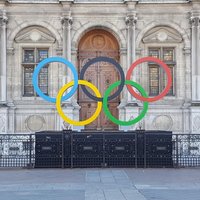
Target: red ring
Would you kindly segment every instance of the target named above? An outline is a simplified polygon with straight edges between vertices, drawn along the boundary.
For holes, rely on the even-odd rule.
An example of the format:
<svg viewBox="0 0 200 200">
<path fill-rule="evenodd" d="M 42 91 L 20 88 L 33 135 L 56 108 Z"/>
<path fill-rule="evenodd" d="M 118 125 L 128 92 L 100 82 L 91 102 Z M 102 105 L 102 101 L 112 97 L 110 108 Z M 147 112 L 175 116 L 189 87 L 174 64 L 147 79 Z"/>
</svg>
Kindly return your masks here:
<svg viewBox="0 0 200 200">
<path fill-rule="evenodd" d="M 126 80 L 130 80 L 132 72 L 137 65 L 142 63 L 144 62 L 148 62 L 150 61 L 158 64 L 162 67 L 163 67 L 166 73 L 168 78 L 167 77 L 168 81 L 167 84 L 163 91 L 157 96 L 150 98 L 146 98 L 139 95 L 138 95 L 130 85 L 126 85 L 128 90 L 133 96 L 139 100 L 149 102 L 153 102 L 158 100 L 164 97 L 169 91 L 171 87 L 172 81 L 171 73 L 170 69 L 164 62 L 157 58 L 151 57 L 146 57 L 139 59 L 134 62 L 129 69 L 126 76 Z"/>
</svg>

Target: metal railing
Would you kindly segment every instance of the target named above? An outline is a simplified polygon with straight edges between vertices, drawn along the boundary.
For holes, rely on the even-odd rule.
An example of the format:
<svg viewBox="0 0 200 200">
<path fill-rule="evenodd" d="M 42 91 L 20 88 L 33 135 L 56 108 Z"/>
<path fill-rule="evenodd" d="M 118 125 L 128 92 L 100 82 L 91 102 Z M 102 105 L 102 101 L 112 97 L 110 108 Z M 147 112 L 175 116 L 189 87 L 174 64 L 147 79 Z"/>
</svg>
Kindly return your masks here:
<svg viewBox="0 0 200 200">
<path fill-rule="evenodd" d="M 0 134 L 0 168 L 33 168 L 35 164 L 35 134 Z M 172 155 L 173 167 L 179 168 L 186 167 L 200 167 L 200 134 L 173 134 L 172 138 L 173 148 Z M 149 167 L 147 166 L 144 165 L 144 167 Z M 146 160 L 143 161 L 146 163 Z M 145 155 L 144 158 L 145 160 Z"/>
<path fill-rule="evenodd" d="M 33 134 L 1 134 L 0 137 L 0 168 L 7 167 L 14 167 L 27 168 L 31 168 L 34 166 L 35 146 L 35 135 Z"/>
<path fill-rule="evenodd" d="M 173 144 L 173 163 L 174 167 L 200 167 L 200 134 L 173 134 L 173 140 L 172 138 Z"/>
</svg>

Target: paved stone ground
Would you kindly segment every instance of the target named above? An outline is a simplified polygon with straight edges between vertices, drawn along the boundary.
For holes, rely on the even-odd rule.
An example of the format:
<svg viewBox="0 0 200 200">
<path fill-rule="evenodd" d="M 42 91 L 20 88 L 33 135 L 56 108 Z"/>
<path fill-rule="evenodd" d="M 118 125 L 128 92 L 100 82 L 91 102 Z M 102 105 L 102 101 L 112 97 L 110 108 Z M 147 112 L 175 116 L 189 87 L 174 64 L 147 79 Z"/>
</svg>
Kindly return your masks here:
<svg viewBox="0 0 200 200">
<path fill-rule="evenodd" d="M 44 169 L 22 170 L 0 170 L 0 200 L 200 200 L 200 169 Z"/>
</svg>

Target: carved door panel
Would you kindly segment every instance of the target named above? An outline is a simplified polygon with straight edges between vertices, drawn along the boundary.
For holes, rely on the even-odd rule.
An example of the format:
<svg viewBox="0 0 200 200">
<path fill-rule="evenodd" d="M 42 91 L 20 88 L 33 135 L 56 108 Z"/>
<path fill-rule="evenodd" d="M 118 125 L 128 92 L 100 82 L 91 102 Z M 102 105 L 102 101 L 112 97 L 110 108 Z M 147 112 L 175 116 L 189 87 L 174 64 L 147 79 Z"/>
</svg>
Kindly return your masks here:
<svg viewBox="0 0 200 200">
<path fill-rule="evenodd" d="M 118 72 L 112 64 L 103 62 L 104 63 L 99 63 L 99 73 L 98 77 L 99 82 L 99 86 L 101 94 L 103 95 L 105 91 L 110 85 L 120 79 L 119 78 Z M 101 122 L 101 127 L 107 129 L 115 129 L 119 128 L 113 123 L 105 116 L 104 112 L 101 112 L 100 117 L 99 115 Z M 117 108 L 119 104 L 120 98 L 118 97 L 108 102 L 110 112 L 117 118 L 118 118 L 118 110 Z M 111 96 L 116 90 L 116 89 L 112 91 Z"/>
<path fill-rule="evenodd" d="M 86 62 L 95 57 L 104 56 L 113 58 L 118 61 L 119 57 L 118 45 L 116 39 L 109 33 L 105 31 L 101 30 L 94 30 L 96 31 L 91 31 L 84 36 L 80 43 L 79 48 L 78 61 L 79 59 L 79 72 Z M 119 80 L 119 76 L 118 72 L 112 64 L 104 62 L 99 62 L 92 65 L 87 69 L 85 74 L 84 79 L 94 84 L 99 90 L 102 95 L 103 95 L 106 89 L 113 83 Z M 90 117 L 95 111 L 97 106 L 96 102 L 85 95 L 82 90 L 80 86 L 79 87 L 78 98 L 78 102 L 81 107 L 80 114 L 80 120 L 84 120 Z M 97 130 L 108 129 L 118 129 L 118 126 L 111 122 L 104 114 L 103 109 L 98 118 L 92 123 L 86 126 L 85 129 Z M 112 114 L 118 119 L 118 110 L 117 108 L 119 104 L 120 98 L 118 97 L 113 100 L 109 102 L 109 108 Z M 87 88 L 93 95 L 95 94 Z M 117 90 L 115 90 L 110 94 L 112 94 Z"/>
</svg>

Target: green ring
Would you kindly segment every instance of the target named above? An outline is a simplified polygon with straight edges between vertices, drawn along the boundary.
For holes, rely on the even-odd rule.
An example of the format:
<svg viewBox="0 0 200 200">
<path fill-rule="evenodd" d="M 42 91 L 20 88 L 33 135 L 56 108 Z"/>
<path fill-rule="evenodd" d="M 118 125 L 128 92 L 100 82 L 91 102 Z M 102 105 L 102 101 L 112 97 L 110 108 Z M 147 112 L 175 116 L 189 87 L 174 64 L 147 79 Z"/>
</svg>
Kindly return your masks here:
<svg viewBox="0 0 200 200">
<path fill-rule="evenodd" d="M 148 102 L 144 102 L 143 105 L 143 109 L 140 114 L 139 116 L 132 120 L 128 121 L 122 121 L 117 119 L 113 116 L 109 110 L 107 101 L 110 94 L 112 90 L 118 86 L 119 86 L 121 81 L 117 81 L 108 87 L 108 88 L 105 92 L 103 99 L 103 109 L 105 113 L 105 114 L 113 123 L 124 126 L 129 126 L 134 124 L 140 121 L 145 115 L 148 109 Z M 142 87 L 142 86 L 135 82 L 130 80 L 126 80 L 125 83 L 126 85 L 130 85 L 134 87 L 140 92 L 143 97 L 148 97 L 145 91 Z"/>
</svg>

